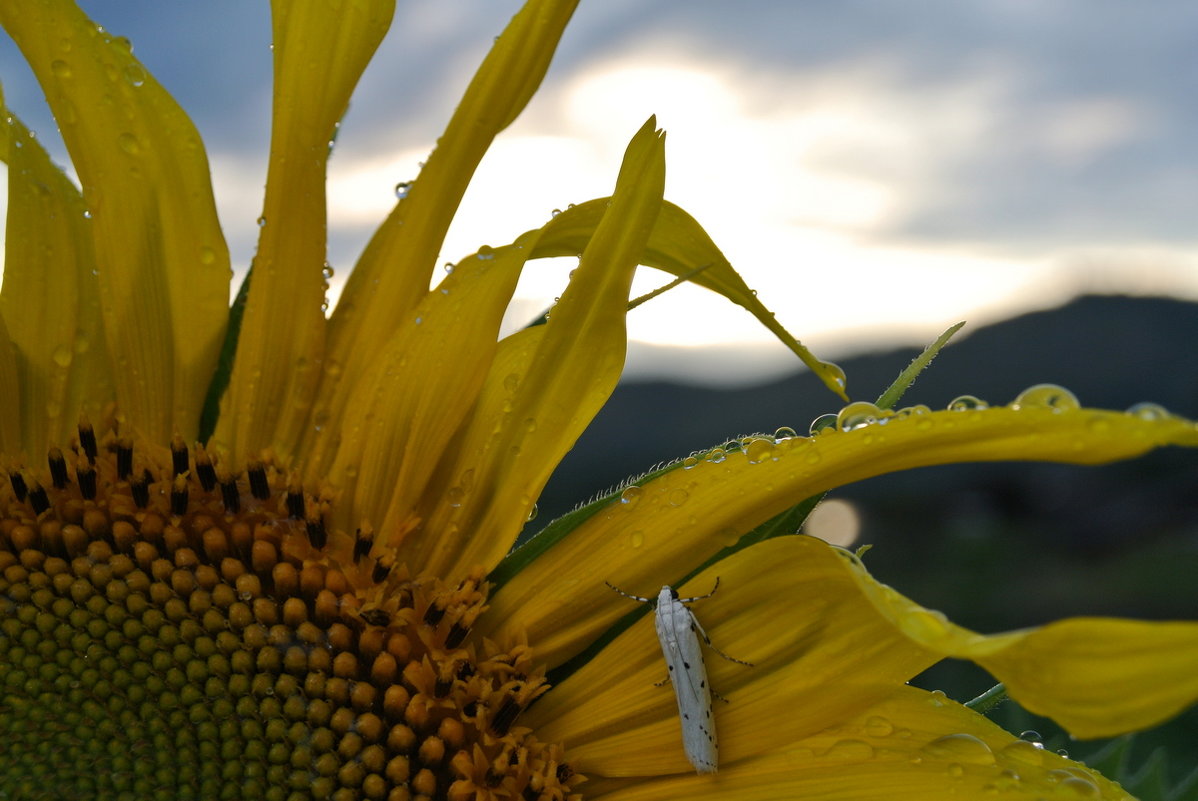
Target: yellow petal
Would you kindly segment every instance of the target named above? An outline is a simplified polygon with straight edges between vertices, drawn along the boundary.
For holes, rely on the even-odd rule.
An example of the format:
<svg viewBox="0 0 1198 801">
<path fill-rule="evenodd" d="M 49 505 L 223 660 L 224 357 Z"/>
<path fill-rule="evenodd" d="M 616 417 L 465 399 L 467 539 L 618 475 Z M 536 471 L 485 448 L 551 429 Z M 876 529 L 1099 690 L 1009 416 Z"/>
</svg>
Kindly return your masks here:
<svg viewBox="0 0 1198 801">
<path fill-rule="evenodd" d="M 783 327 L 746 284 L 698 222 L 682 209 L 667 201 L 663 205 L 641 263 L 665 270 L 718 293 L 749 311 L 785 344 L 835 393 L 847 401 L 844 373 L 835 365 L 819 360 Z M 597 218 L 603 213 L 609 198 L 600 198 L 573 206 L 557 216 L 548 224 L 535 256 L 571 256 L 581 251 Z M 698 267 L 703 270 L 692 275 Z"/>
<path fill-rule="evenodd" d="M 961 411 L 945 411 L 898 418 L 844 432 L 834 431 L 812 438 L 793 438 L 750 446 L 743 451 L 664 473 L 625 499 L 597 513 L 521 571 L 491 599 L 491 613 L 481 621 L 489 636 L 508 636 L 523 628 L 549 664 L 559 664 L 583 648 L 627 610 L 591 577 L 597 563 L 632 587 L 674 582 L 748 530 L 812 495 L 864 478 L 919 466 L 975 461 L 1032 460 L 1095 464 L 1136 456 L 1161 445 L 1198 446 L 1198 428 L 1190 421 L 1087 409 L 1061 410 L 1026 405 Z"/>
<path fill-rule="evenodd" d="M 132 425 L 156 440 L 167 442 L 176 430 L 189 438 L 195 436 L 201 407 L 223 337 L 228 305 L 229 260 L 213 202 L 206 156 L 196 130 L 185 114 L 131 53 L 128 44 L 103 32 L 67 0 L 33 0 L 0 4 L 0 22 L 18 44 L 45 91 L 82 184 L 83 196 L 91 214 L 105 331 L 112 359 L 120 371 L 116 391 L 121 411 Z"/>
<path fill-rule="evenodd" d="M 736 553 L 677 589 L 683 597 L 707 594 L 719 576 L 719 589 L 712 597 L 695 602 L 692 610 L 716 648 L 735 658 L 753 662 L 752 667 L 729 662 L 710 649 L 704 649 L 709 685 L 729 702 L 713 704 L 722 764 L 743 760 L 817 734 L 865 712 L 939 657 L 906 637 L 863 596 L 847 559 L 818 539 L 788 535 Z M 534 705 L 522 720 L 542 737 L 565 742 L 580 770 L 588 775 L 628 776 L 694 772 L 682 753 L 679 718 L 671 688 L 653 685 L 667 675 L 650 612 Z M 593 573 L 590 581 L 618 600 L 626 613 L 638 606 L 602 585 L 605 579 L 636 595 L 655 596 L 659 585 L 623 584 L 622 571 Z"/>
<path fill-rule="evenodd" d="M 475 400 L 491 365 L 500 325 L 530 249 L 519 242 L 466 258 L 403 322 L 372 372 L 354 389 L 355 403 L 340 426 L 326 428 L 329 438 L 343 433 L 331 470 L 322 468 L 319 450 L 313 455 L 313 478 L 329 477 L 343 489 L 345 501 L 337 510 L 340 526 L 349 531 L 364 520 L 385 524 L 379 543 L 397 547 L 400 542 L 387 539 L 412 514 L 430 476 Z M 438 539 L 448 544 L 444 531 Z"/>
<path fill-rule="evenodd" d="M 1061 797 L 1131 801 L 1122 787 L 1083 765 L 1014 737 L 975 713 L 940 696 L 909 687 L 896 687 L 891 696 L 840 722 L 836 728 L 792 743 L 779 737 L 768 751 L 752 758 L 722 763 L 719 773 L 710 776 L 680 775 L 657 779 L 619 780 L 593 779 L 587 783 L 588 798 L 629 801 L 735 797 L 744 799 L 813 798 L 840 801 L 880 798 L 919 801 L 982 798 L 1016 801 Z M 774 708 L 771 720 L 783 719 L 791 710 L 781 703 Z M 843 690 L 833 682 L 824 692 L 836 693 Z"/>
<path fill-rule="evenodd" d="M 326 229 L 325 171 L 335 126 L 345 111 L 353 88 L 389 26 L 394 10 L 394 0 L 361 0 L 342 2 L 277 0 L 273 5 L 273 50 L 275 74 L 271 151 L 258 247 L 230 383 L 222 401 L 215 441 L 239 462 L 269 445 L 286 461 L 294 460 L 296 445 L 307 428 L 324 355 L 326 322 L 324 316 Z"/>
<path fill-rule="evenodd" d="M 468 532 L 464 549 L 449 566 L 435 565 L 450 576 L 476 564 L 492 567 L 513 542 L 550 474 L 608 398 L 622 371 L 626 345 L 625 315 L 632 278 L 659 209 L 664 182 L 664 139 L 651 118 L 630 141 L 609 209 L 598 226 L 526 365 L 510 378 L 502 376 L 509 402 L 485 412 L 499 417 L 478 420 L 460 442 L 458 464 L 444 474 L 453 477 L 471 471 L 474 489 L 453 507 L 443 497 L 424 526 L 424 538 L 454 536 L 453 532 Z"/>
<path fill-rule="evenodd" d="M 50 445 L 68 443 L 78 422 L 78 412 L 84 409 L 97 417 L 101 406 L 114 397 L 101 320 L 90 225 L 84 215 L 85 206 L 79 191 L 52 162 L 36 138 L 0 102 L 0 112 L 7 122 L 0 124 L 0 155 L 8 165 L 8 211 L 4 278 L 0 304 L 12 346 L 13 381 L 2 384 L 20 411 L 6 414 L 6 423 L 18 427 L 19 438 L 5 437 L 11 455 L 24 449 L 27 457 L 39 463 Z"/>
<path fill-rule="evenodd" d="M 1034 713 L 1052 718 L 1078 738 L 1106 737 L 1149 728 L 1171 718 L 1198 700 L 1198 622 L 1149 622 L 1104 618 L 1075 618 L 1052 623 L 1041 628 L 987 637 L 949 623 L 941 614 L 923 608 L 888 589 L 874 584 L 873 594 L 907 636 L 944 655 L 973 660 L 1005 684 L 1009 694 Z"/>
<path fill-rule="evenodd" d="M 20 452 L 22 445 L 21 414 L 21 397 L 18 391 L 0 393 L 0 453 L 11 455 Z M 15 357 L 15 350 L 4 319 L 3 310 L 0 308 L 0 386 L 11 387 L 19 387 Z"/>
<path fill-rule="evenodd" d="M 477 166 L 495 136 L 518 115 L 540 83 L 563 30 L 578 0 L 531 0 L 516 14 L 481 65 L 447 128 L 410 189 L 372 239 L 348 279 L 330 323 L 328 361 L 338 369 L 324 375 L 316 416 L 338 421 L 354 400 L 348 384 L 373 370 L 383 345 L 390 341 L 398 324 L 426 293 L 448 225 Z"/>
</svg>

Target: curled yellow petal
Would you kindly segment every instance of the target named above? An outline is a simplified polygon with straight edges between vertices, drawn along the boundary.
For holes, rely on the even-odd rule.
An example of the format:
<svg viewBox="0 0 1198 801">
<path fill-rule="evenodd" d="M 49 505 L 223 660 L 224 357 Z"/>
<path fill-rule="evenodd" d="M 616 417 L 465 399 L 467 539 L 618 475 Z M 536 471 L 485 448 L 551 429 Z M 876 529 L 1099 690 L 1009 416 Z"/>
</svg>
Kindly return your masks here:
<svg viewBox="0 0 1198 801">
<path fill-rule="evenodd" d="M 344 489 L 344 500 L 336 512 L 347 531 L 367 519 L 384 527 L 380 545 L 399 546 L 392 534 L 403 529 L 402 523 L 413 515 L 432 473 L 468 412 L 472 409 L 491 364 L 500 324 L 529 252 L 520 242 L 468 257 L 407 316 L 380 357 L 376 369 L 358 381 L 354 393 L 355 403 L 339 426 L 327 428 L 327 438 L 341 436 L 331 468 L 323 468 L 320 449 L 313 455 L 312 478 L 329 477 Z M 437 537 L 448 545 L 450 539 L 443 530 Z"/>
<path fill-rule="evenodd" d="M 44 90 L 82 184 L 83 197 L 90 214 L 105 332 L 113 361 L 123 375 L 115 387 L 121 411 L 129 423 L 153 439 L 167 442 L 176 431 L 191 439 L 197 431 L 200 410 L 224 334 L 228 302 L 229 260 L 213 202 L 207 159 L 198 134 L 188 117 L 132 54 L 127 43 L 101 30 L 67 0 L 31 0 L 19 3 L 0 3 L 0 22 L 17 43 Z"/>
<path fill-rule="evenodd" d="M 273 51 L 275 76 L 271 147 L 260 235 L 233 371 L 222 404 L 215 442 L 239 461 L 269 446 L 287 462 L 295 457 L 298 444 L 308 427 L 324 356 L 326 322 L 324 316 L 326 229 L 325 172 L 334 128 L 348 106 L 350 94 L 390 24 L 394 9 L 394 0 L 353 0 L 342 2 L 277 0 L 272 6 Z"/>
<path fill-rule="evenodd" d="M 830 389 L 846 401 L 845 376 L 838 366 L 820 360 L 783 327 L 743 280 L 699 223 L 680 207 L 666 201 L 662 207 L 641 263 L 667 271 L 718 293 L 749 311 L 799 358 Z M 572 256 L 582 250 L 597 219 L 606 207 L 609 198 L 599 198 L 575 205 L 555 217 L 545 228 L 545 234 L 538 246 L 537 256 Z"/>
<path fill-rule="evenodd" d="M 1132 457 L 1164 445 L 1198 446 L 1198 426 L 1182 418 L 1082 409 L 1063 410 L 1024 404 L 1019 406 L 915 414 L 814 437 L 760 440 L 739 452 L 720 455 L 664 473 L 601 510 L 527 566 L 496 593 L 486 623 L 507 634 L 516 615 L 551 665 L 567 660 L 624 613 L 619 602 L 587 579 L 592 564 L 633 565 L 625 581 L 636 586 L 677 580 L 725 546 L 735 545 L 740 535 L 814 494 L 869 477 L 920 466 L 974 461 L 1031 460 L 1094 464 Z"/>
<path fill-rule="evenodd" d="M 8 164 L 8 210 L 4 278 L 0 302 L 12 347 L 13 379 L 2 384 L 9 389 L 4 393 L 20 410 L 6 413 L 6 423 L 17 427 L 18 438 L 7 438 L 9 452 L 41 456 L 51 444 L 68 442 L 78 422 L 77 413 L 83 409 L 94 415 L 114 397 L 101 317 L 90 224 L 81 194 L 22 123 L 0 103 L 0 159 Z"/>
<path fill-rule="evenodd" d="M 454 465 L 442 473 L 451 480 L 470 471 L 474 488 L 455 507 L 435 493 L 438 503 L 424 524 L 424 537 L 445 537 L 447 532 L 469 532 L 454 562 L 443 567 L 450 576 L 477 563 L 492 567 L 512 543 L 550 474 L 608 398 L 622 371 L 626 345 L 625 314 L 632 277 L 659 210 L 664 183 L 664 137 L 651 118 L 629 143 L 611 205 L 583 253 L 577 269 L 525 363 L 512 377 L 491 375 L 501 381 L 509 397 L 499 408 L 485 407 L 482 411 L 497 418 L 478 419 L 459 443 Z"/>
<path fill-rule="evenodd" d="M 324 375 L 316 416 L 338 421 L 354 400 L 346 382 L 370 372 L 384 344 L 390 340 L 399 320 L 417 304 L 426 292 L 444 236 L 474 171 L 496 135 L 520 113 L 543 78 L 560 37 L 577 4 L 577 0 L 533 0 L 525 4 L 495 42 L 414 183 L 370 241 L 346 283 L 330 323 L 328 361 L 338 369 Z"/>
</svg>

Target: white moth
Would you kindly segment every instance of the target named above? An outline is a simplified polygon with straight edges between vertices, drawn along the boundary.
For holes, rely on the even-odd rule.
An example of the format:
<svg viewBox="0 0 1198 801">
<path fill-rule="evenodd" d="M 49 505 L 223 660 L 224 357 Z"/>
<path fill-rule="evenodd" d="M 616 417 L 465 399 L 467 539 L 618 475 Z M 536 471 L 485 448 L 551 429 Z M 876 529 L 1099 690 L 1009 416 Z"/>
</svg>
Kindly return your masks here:
<svg viewBox="0 0 1198 801">
<path fill-rule="evenodd" d="M 698 637 L 727 660 L 746 665 L 752 664 L 728 656 L 714 647 L 702 627 L 686 604 L 709 597 L 715 593 L 719 585 L 718 577 L 712 591 L 705 595 L 681 599 L 676 590 L 667 585 L 662 587 L 656 599 L 632 595 L 606 582 L 609 587 L 627 598 L 656 606 L 655 627 L 668 668 L 668 680 L 672 683 L 679 710 L 684 749 L 687 757 L 698 773 L 715 773 L 718 765 L 718 745 L 705 666 Z"/>
</svg>

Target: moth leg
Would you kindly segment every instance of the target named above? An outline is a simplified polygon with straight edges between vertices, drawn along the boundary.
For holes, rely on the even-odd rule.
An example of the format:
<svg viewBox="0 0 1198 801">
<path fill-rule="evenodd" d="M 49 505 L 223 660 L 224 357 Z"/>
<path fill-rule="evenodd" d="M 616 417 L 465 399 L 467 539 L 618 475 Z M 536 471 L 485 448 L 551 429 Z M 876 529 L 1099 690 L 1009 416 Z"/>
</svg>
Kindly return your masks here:
<svg viewBox="0 0 1198 801">
<path fill-rule="evenodd" d="M 696 618 L 692 614 L 692 629 L 701 636 L 706 645 L 726 660 L 746 666 L 754 666 L 753 663 L 732 657 L 726 654 L 721 650 L 713 645 L 710 639 Z"/>
</svg>

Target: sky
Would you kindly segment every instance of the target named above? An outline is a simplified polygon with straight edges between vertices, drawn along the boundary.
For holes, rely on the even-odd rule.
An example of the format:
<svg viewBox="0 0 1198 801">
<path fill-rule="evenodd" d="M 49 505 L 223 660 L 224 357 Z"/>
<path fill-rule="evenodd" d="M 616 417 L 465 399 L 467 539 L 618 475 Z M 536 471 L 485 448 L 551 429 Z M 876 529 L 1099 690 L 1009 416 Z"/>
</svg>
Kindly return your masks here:
<svg viewBox="0 0 1198 801">
<path fill-rule="evenodd" d="M 1117 0 L 932 0 L 925 2 L 774 0 L 583 0 L 538 95 L 483 160 L 447 239 L 442 260 L 448 263 L 542 225 L 555 209 L 610 193 L 626 142 L 651 113 L 667 131 L 667 197 L 697 217 L 751 287 L 789 330 L 827 359 L 883 347 L 925 343 L 962 318 L 972 327 L 1094 291 L 1198 298 L 1198 161 L 1195 98 L 1198 87 L 1198 18 L 1188 0 L 1163 0 L 1146 7 Z M 391 31 L 362 80 L 342 123 L 329 167 L 329 261 L 334 267 L 330 301 L 372 232 L 394 205 L 396 184 L 413 179 L 490 43 L 520 4 L 515 0 L 400 1 Z M 80 5 L 111 33 L 130 38 L 136 55 L 191 115 L 207 144 L 220 215 L 239 276 L 253 255 L 270 132 L 269 4 L 247 0 L 165 3 L 160 0 L 86 0 Z M 684 285 L 629 314 L 629 374 L 721 383 L 761 380 L 796 368 L 796 360 L 747 313 L 706 290 Z M 68 161 L 35 82 L 10 40 L 0 36 L 0 75 L 7 104 L 35 130 L 60 163 Z M 548 259 L 527 269 L 508 319 L 513 328 L 542 312 L 563 290 L 572 263 Z M 638 274 L 634 295 L 666 283 L 670 277 L 646 267 Z"/>
</svg>

